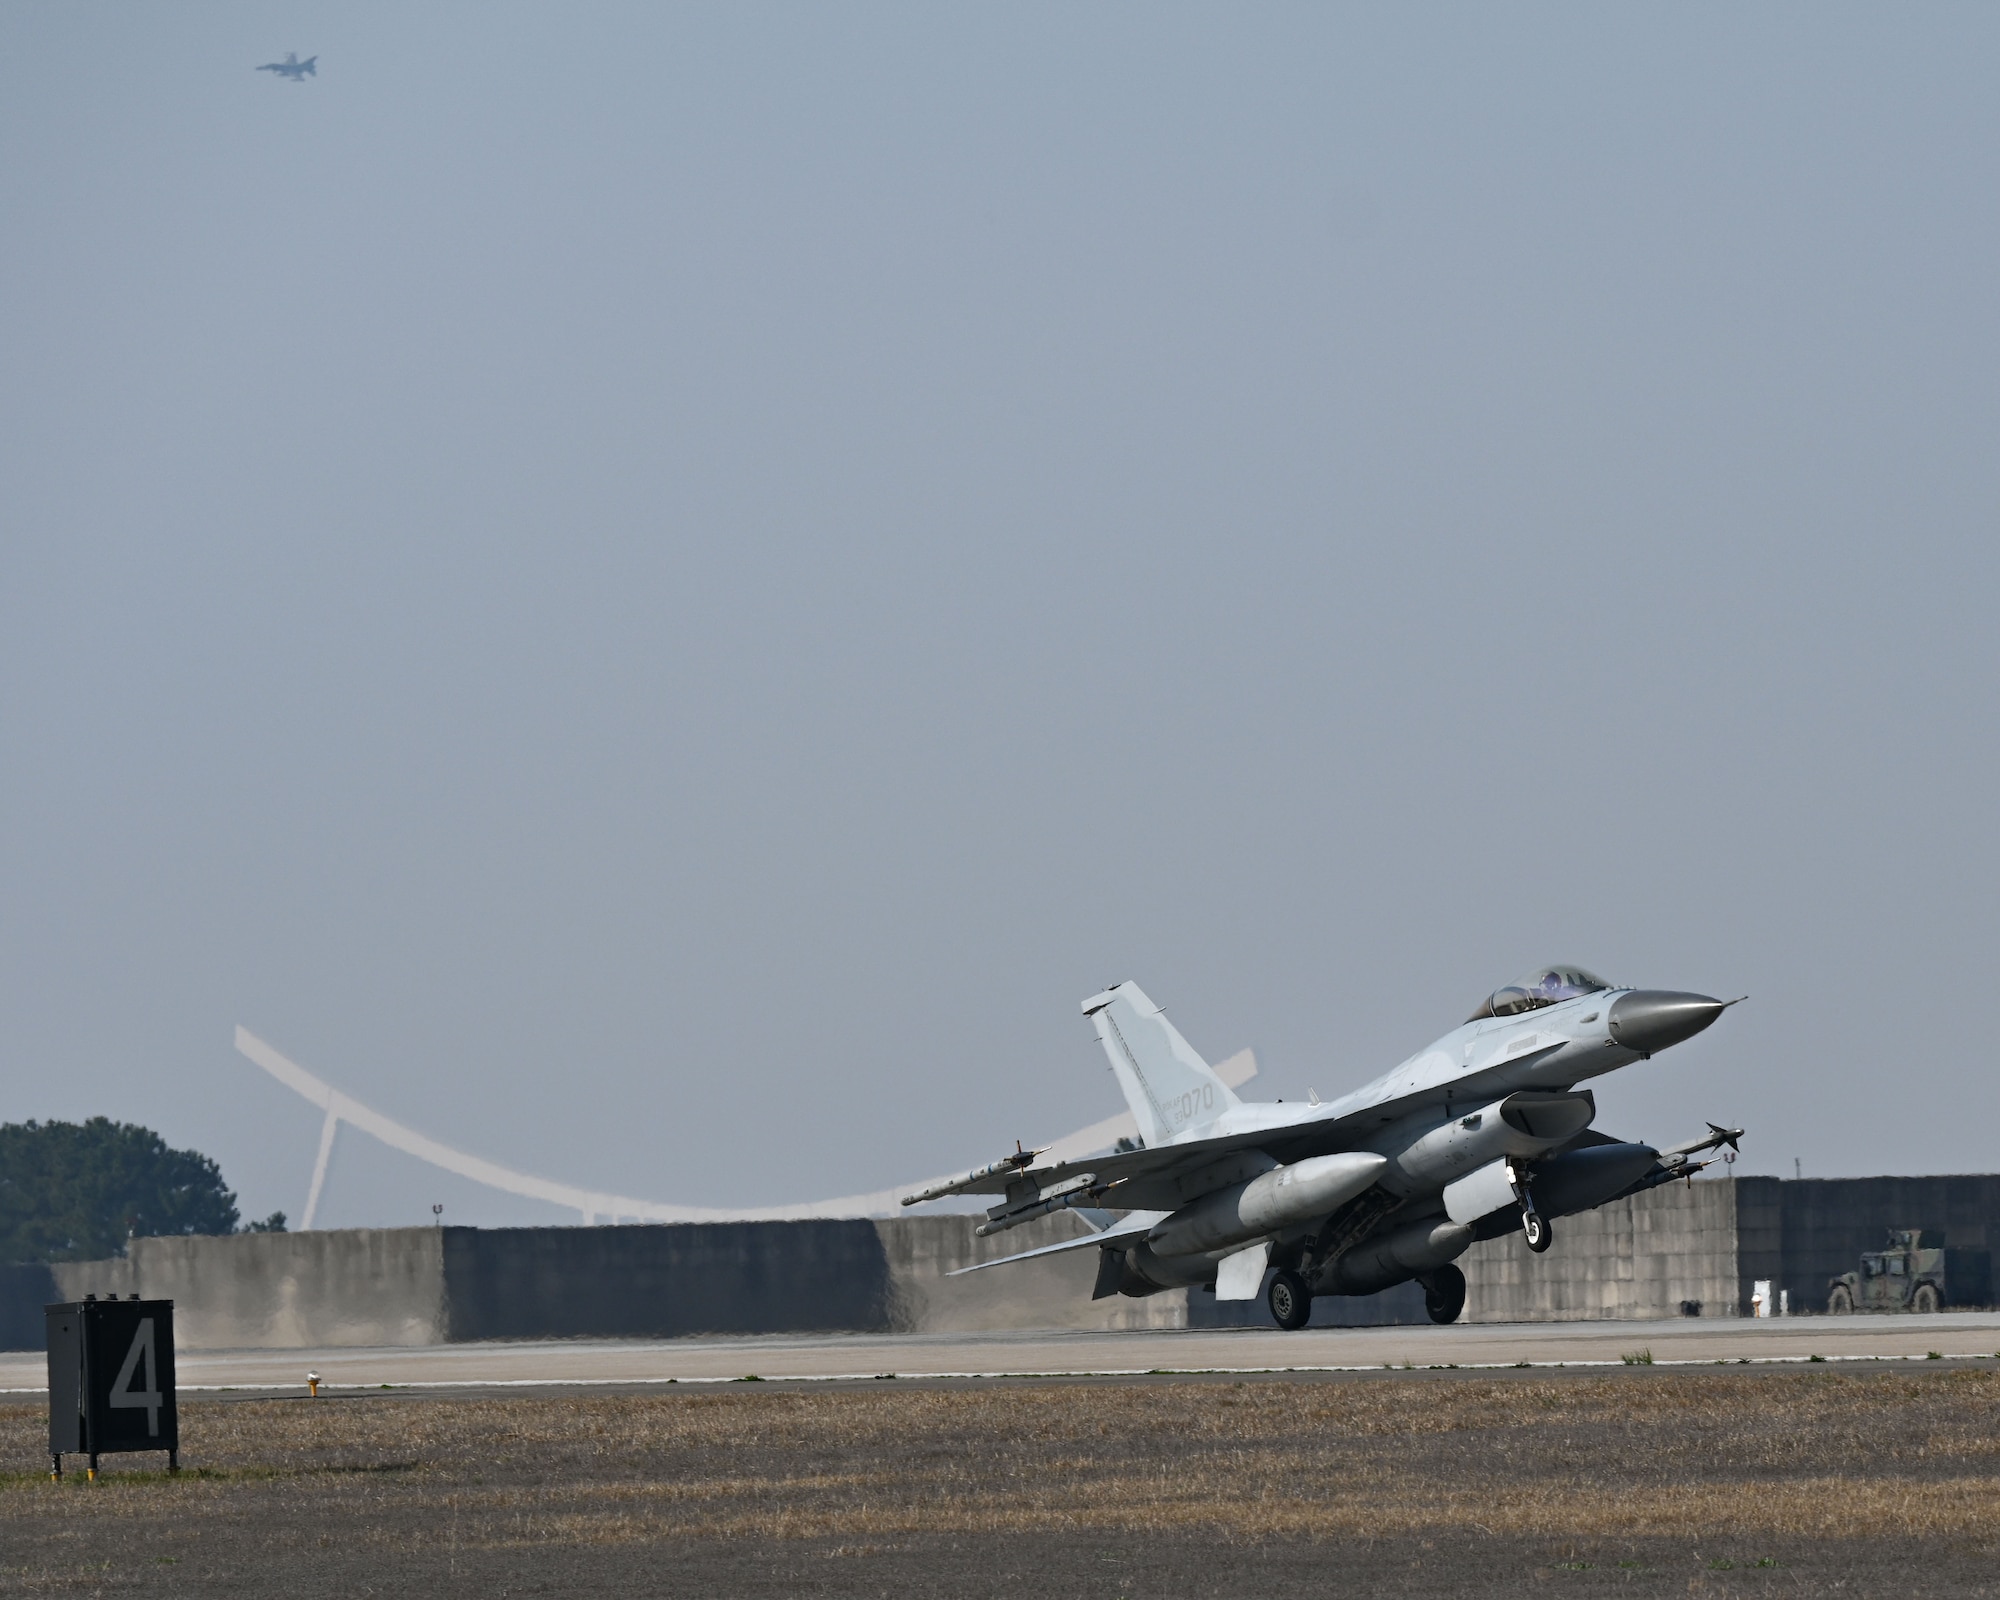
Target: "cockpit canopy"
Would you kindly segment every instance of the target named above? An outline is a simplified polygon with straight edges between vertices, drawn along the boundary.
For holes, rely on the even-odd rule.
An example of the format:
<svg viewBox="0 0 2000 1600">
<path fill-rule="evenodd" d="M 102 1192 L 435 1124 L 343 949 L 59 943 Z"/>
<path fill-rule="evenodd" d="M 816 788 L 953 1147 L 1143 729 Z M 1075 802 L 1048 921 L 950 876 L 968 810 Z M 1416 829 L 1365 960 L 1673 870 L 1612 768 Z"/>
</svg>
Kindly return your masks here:
<svg viewBox="0 0 2000 1600">
<path fill-rule="evenodd" d="M 1515 1015 L 1554 1004 L 1578 996 L 1611 988 L 1606 981 L 1579 967 L 1547 967 L 1539 970 L 1523 980 L 1495 991 L 1467 1021 Z"/>
</svg>

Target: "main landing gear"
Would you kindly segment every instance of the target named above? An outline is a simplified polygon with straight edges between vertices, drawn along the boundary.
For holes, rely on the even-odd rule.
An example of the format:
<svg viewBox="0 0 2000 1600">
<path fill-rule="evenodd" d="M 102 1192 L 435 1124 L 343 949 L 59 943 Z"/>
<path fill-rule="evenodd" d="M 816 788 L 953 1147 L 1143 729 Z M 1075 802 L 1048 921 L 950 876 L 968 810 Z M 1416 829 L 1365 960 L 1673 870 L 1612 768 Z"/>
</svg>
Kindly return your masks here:
<svg viewBox="0 0 2000 1600">
<path fill-rule="evenodd" d="M 1463 1273 L 1456 1265 L 1447 1263 L 1423 1275 L 1419 1280 L 1424 1290 L 1426 1310 L 1433 1323 L 1448 1324 L 1455 1323 L 1463 1311 L 1467 1292 L 1466 1280 Z"/>
<path fill-rule="evenodd" d="M 1304 1280 L 1295 1271 L 1281 1270 L 1274 1275 L 1266 1292 L 1267 1305 L 1275 1322 L 1280 1328 L 1290 1331 L 1304 1328 L 1310 1319 L 1312 1295 Z"/>
</svg>

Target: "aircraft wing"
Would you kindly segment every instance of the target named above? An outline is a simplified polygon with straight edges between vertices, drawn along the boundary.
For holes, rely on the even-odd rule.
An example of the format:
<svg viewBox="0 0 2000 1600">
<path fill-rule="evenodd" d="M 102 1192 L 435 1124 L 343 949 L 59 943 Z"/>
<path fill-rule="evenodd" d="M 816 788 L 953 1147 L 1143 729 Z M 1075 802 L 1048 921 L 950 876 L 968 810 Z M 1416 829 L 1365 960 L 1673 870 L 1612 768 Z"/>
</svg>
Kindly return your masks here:
<svg viewBox="0 0 2000 1600">
<path fill-rule="evenodd" d="M 1033 1181 L 1044 1187 L 1079 1177 L 1091 1177 L 1103 1183 L 1176 1171 L 1204 1158 L 1270 1142 L 1272 1135 L 1267 1129 L 1129 1151 L 1077 1156 L 1044 1165 L 1033 1164 L 1045 1151 L 1020 1152 L 902 1199 L 905 1207 L 958 1194 L 1006 1195 L 1015 1185 Z"/>
<path fill-rule="evenodd" d="M 1091 1204 L 1117 1209 L 1172 1209 L 1220 1184 L 1240 1180 L 1219 1174 L 1215 1183 L 1201 1181 L 1204 1174 L 1234 1155 L 1253 1150 L 1264 1150 L 1281 1162 L 1354 1149 L 1364 1124 L 1357 1118 L 1304 1117 L 1209 1137 L 1122 1152 L 1077 1156 L 1044 1165 L 1032 1164 L 1042 1152 L 1022 1152 L 902 1199 L 905 1207 L 955 1194 L 1003 1195 L 1027 1205 L 1088 1190 Z M 1195 1178 L 1195 1185 L 1183 1192 L 1181 1182 Z M 1254 1167 L 1241 1176 L 1255 1176 Z"/>
<path fill-rule="evenodd" d="M 957 1276 L 991 1267 L 1107 1243 L 1123 1238 L 1145 1235 L 1166 1213 L 1155 1211 L 1131 1212 L 1107 1230 L 1008 1256 L 953 1270 L 948 1276 Z"/>
<path fill-rule="evenodd" d="M 1241 1179 L 1226 1173 L 1227 1156 L 1259 1149 L 1281 1163 L 1356 1150 L 1379 1129 L 1425 1104 L 1443 1104 L 1466 1093 L 1465 1082 L 1429 1081 L 1394 1092 L 1363 1092 L 1321 1105 L 1245 1104 L 1229 1114 L 1240 1119 L 1230 1131 L 1196 1139 L 1119 1152 L 1071 1155 L 1072 1147 L 1025 1150 L 903 1198 L 905 1207 L 957 1194 L 1003 1195 L 1016 1202 L 1007 1215 L 1022 1222 L 1065 1205 L 1086 1203 L 1117 1209 L 1174 1209 L 1208 1190 Z M 1561 1043 L 1538 1044 L 1507 1061 L 1511 1067 L 1553 1052 Z"/>
</svg>

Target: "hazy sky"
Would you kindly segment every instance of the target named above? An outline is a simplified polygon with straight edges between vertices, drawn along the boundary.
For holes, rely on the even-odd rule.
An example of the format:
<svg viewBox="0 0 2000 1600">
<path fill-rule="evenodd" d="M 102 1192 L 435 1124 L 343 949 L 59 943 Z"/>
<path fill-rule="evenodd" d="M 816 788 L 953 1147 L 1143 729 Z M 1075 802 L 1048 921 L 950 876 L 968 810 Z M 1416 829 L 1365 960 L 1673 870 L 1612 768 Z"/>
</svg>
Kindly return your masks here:
<svg viewBox="0 0 2000 1600">
<path fill-rule="evenodd" d="M 806 1200 L 969 1165 L 1119 1108 L 1079 999 L 1136 977 L 1211 1058 L 1254 1045 L 1268 1096 L 1344 1092 L 1457 1024 L 1490 989 L 1545 961 L 1581 962 L 1620 982 L 1753 997 L 1701 1039 L 1599 1085 L 1600 1127 L 1664 1143 L 1726 1118 L 1749 1126 L 1742 1170 L 1818 1175 L 2000 1169 L 1992 996 L 2000 956 L 1994 619 L 2000 486 L 2000 10 L 1990 7 L 362 6 L 14 4 L 0 5 L 0 1120 L 111 1114 L 214 1154 L 250 1212 L 302 1209 L 318 1116 L 230 1049 L 237 1022 L 380 1110 L 489 1157 L 567 1181 L 690 1204 Z M 345 1134 L 322 1222 L 566 1220 L 434 1174 Z M 251 70 L 291 49 L 321 60 L 302 86 Z"/>
</svg>

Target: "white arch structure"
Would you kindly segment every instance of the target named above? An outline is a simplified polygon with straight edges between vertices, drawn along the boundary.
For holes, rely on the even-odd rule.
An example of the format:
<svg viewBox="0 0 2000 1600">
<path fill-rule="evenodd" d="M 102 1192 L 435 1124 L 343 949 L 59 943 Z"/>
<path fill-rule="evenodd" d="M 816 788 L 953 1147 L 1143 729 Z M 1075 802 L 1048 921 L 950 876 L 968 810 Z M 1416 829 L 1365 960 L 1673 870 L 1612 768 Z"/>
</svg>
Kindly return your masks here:
<svg viewBox="0 0 2000 1600">
<path fill-rule="evenodd" d="M 587 1226 L 603 1218 L 655 1222 L 703 1222 L 867 1217 L 899 1211 L 901 1196 L 949 1180 L 945 1177 L 923 1179 L 872 1193 L 787 1205 L 733 1209 L 672 1205 L 585 1189 L 521 1173 L 455 1149 L 407 1127 L 344 1094 L 238 1024 L 234 1046 L 245 1057 L 325 1113 L 301 1229 L 313 1228 L 339 1126 L 345 1123 L 433 1166 L 500 1191 L 577 1210 Z M 1128 1111 L 1063 1136 L 1048 1148 L 1053 1159 L 1066 1160 L 1108 1147 L 1120 1138 L 1136 1136 L 1135 1121 Z M 1214 1071 L 1234 1089 L 1257 1072 L 1254 1054 L 1246 1049 L 1218 1064 Z"/>
</svg>

